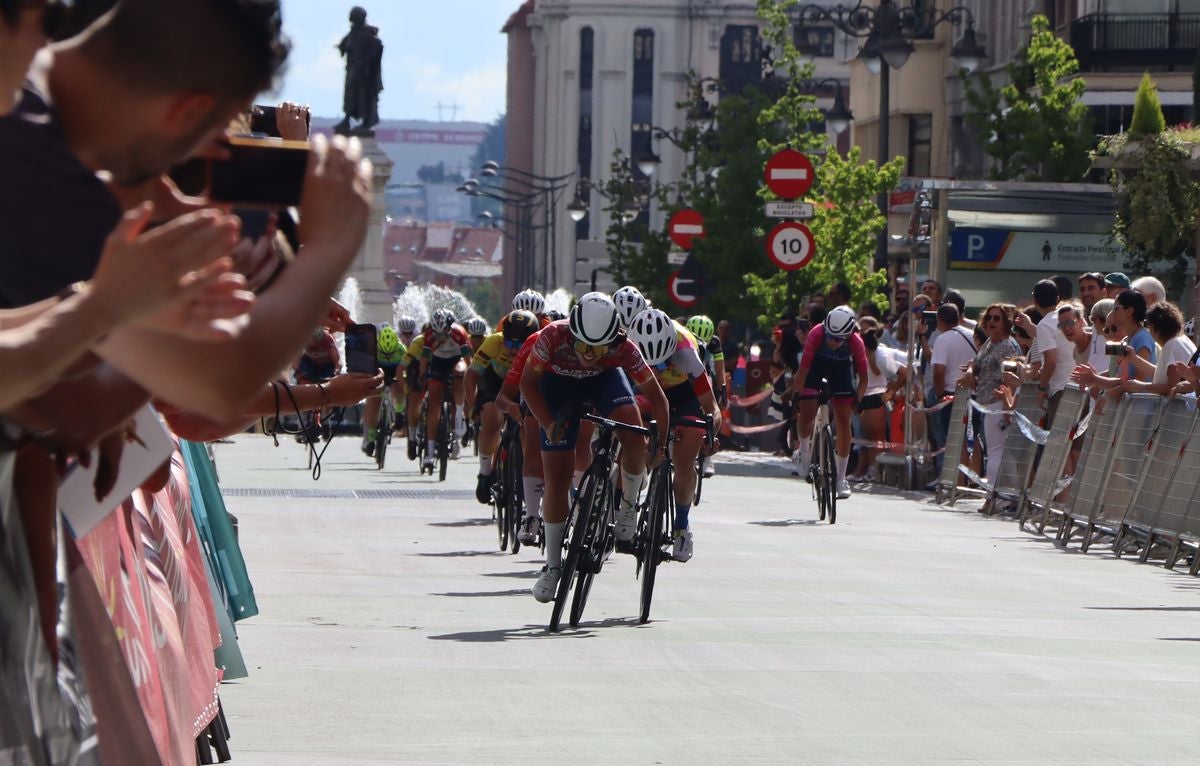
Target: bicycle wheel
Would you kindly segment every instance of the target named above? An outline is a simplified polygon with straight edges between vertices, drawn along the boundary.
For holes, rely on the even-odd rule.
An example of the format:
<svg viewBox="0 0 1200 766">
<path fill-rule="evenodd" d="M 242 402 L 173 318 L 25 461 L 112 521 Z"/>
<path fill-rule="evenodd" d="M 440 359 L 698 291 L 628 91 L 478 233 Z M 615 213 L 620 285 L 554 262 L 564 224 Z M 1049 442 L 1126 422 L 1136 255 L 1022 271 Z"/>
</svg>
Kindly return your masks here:
<svg viewBox="0 0 1200 766">
<path fill-rule="evenodd" d="M 658 565 L 663 559 L 664 533 L 672 499 L 672 486 L 669 467 L 664 463 L 654 470 L 651 480 L 651 485 L 645 510 L 646 521 L 643 538 L 639 541 L 640 555 L 642 567 L 639 610 L 639 623 L 646 623 L 649 617 Z"/>
<path fill-rule="evenodd" d="M 438 452 L 437 457 L 439 481 L 445 481 L 451 447 L 451 442 L 453 438 L 450 423 L 450 409 L 447 402 L 443 402 L 438 431 Z"/>
<path fill-rule="evenodd" d="M 509 506 L 507 495 L 512 489 L 502 480 L 493 487 L 492 493 L 493 515 L 497 530 L 499 547 L 499 551 L 504 551 L 508 548 L 510 525 L 508 516 Z M 508 471 L 508 459 L 502 448 L 499 463 L 496 467 L 499 476 L 504 477 Z"/>
<path fill-rule="evenodd" d="M 563 562 L 548 630 L 555 632 L 559 631 L 560 621 L 580 558 L 583 554 L 585 533 L 587 529 L 595 492 L 595 477 L 590 470 L 583 479 L 581 490 L 572 503 L 567 519 L 570 542 Z M 580 518 L 571 524 L 579 513 L 586 517 Z"/>
<path fill-rule="evenodd" d="M 704 463 L 705 457 L 702 451 L 697 457 L 695 462 L 696 474 L 697 477 L 696 488 L 693 501 L 693 506 L 699 505 L 701 501 L 702 490 L 704 479 Z"/>
<path fill-rule="evenodd" d="M 609 543 L 609 537 L 613 534 L 611 526 L 611 493 L 604 492 L 596 495 L 596 501 L 589 515 L 583 553 L 578 570 L 577 581 L 569 619 L 571 627 L 577 627 L 584 611 L 591 587 L 602 566 Z"/>
<path fill-rule="evenodd" d="M 837 473 L 832 429 L 826 425 L 822 432 L 822 461 L 823 485 L 825 489 L 826 497 L 827 520 L 832 524 L 836 523 L 837 481 Z"/>
<path fill-rule="evenodd" d="M 824 473 L 821 468 L 823 451 L 822 432 L 818 430 L 814 435 L 814 447 L 810 465 L 803 468 L 809 472 L 813 479 L 813 491 L 817 501 L 820 521 L 825 521 L 827 513 L 828 494 L 826 490 Z"/>
<path fill-rule="evenodd" d="M 385 463 L 385 455 L 387 447 L 390 441 L 390 434 L 393 426 L 389 415 L 387 402 L 381 403 L 379 418 L 377 424 L 377 431 L 375 443 L 375 460 L 377 464 L 377 470 L 383 470 Z"/>
<path fill-rule="evenodd" d="M 501 475 L 506 485 L 504 492 L 508 509 L 507 516 L 510 527 L 511 553 L 515 555 L 519 552 L 521 544 L 519 535 L 524 521 L 523 506 L 523 488 L 522 484 L 523 468 L 523 458 L 519 438 L 510 439 L 507 450 L 506 471 Z"/>
</svg>

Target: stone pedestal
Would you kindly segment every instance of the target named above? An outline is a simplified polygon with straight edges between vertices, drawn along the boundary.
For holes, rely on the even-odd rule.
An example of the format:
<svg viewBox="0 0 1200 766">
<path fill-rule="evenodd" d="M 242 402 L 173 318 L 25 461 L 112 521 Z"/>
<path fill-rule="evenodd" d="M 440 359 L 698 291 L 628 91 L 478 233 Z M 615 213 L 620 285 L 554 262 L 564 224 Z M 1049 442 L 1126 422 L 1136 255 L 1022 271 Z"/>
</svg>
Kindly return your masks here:
<svg viewBox="0 0 1200 766">
<path fill-rule="evenodd" d="M 355 322 L 381 324 L 394 322 L 393 299 L 385 278 L 383 263 L 383 238 L 386 209 L 385 193 L 394 164 L 381 149 L 375 137 L 362 138 L 364 156 L 372 161 L 374 166 L 372 211 L 368 222 L 367 235 L 353 267 L 347 276 L 354 277 L 358 284 L 362 303 L 361 315 L 354 317 Z"/>
</svg>

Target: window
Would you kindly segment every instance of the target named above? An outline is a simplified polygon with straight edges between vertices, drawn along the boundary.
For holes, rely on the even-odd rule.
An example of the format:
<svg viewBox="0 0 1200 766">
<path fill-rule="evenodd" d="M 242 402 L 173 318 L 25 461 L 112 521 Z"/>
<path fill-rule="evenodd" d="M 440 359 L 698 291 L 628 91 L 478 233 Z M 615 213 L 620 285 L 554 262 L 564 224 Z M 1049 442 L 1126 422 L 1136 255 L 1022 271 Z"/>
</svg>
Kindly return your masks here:
<svg viewBox="0 0 1200 766">
<path fill-rule="evenodd" d="M 833 57 L 835 53 L 835 31 L 832 27 L 814 26 L 797 26 L 794 31 L 794 43 L 805 50 L 810 51 L 817 57 Z"/>
<path fill-rule="evenodd" d="M 931 173 L 932 116 L 928 114 L 914 114 L 908 116 L 908 131 L 909 135 L 906 174 L 911 176 L 928 177 Z"/>
<path fill-rule="evenodd" d="M 577 142 L 577 174 L 582 187 L 590 178 L 593 156 L 593 142 L 592 127 L 593 105 L 594 45 L 594 30 L 590 27 L 585 27 L 580 31 L 579 92 L 579 120 Z M 586 240 L 590 236 L 589 216 L 576 223 L 576 240 Z"/>
<path fill-rule="evenodd" d="M 762 51 L 757 27 L 752 25 L 727 25 L 722 38 L 719 77 L 726 89 L 732 92 L 740 92 L 746 85 L 758 82 L 762 75 Z"/>
<path fill-rule="evenodd" d="M 637 178 L 644 178 L 636 166 L 637 159 L 652 153 L 654 50 L 655 35 L 652 30 L 641 29 L 636 31 L 634 36 L 630 158 L 634 166 L 633 172 Z M 647 201 L 634 223 L 637 229 L 649 224 L 649 202 Z"/>
</svg>

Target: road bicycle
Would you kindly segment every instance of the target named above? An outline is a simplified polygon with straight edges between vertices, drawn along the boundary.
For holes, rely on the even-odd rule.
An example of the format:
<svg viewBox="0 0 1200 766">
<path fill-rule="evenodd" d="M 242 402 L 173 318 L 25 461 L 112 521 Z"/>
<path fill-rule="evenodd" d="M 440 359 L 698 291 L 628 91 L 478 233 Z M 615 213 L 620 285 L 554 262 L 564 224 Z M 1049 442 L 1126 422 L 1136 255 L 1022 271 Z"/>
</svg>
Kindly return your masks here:
<svg viewBox="0 0 1200 766">
<path fill-rule="evenodd" d="M 620 495 L 617 479 L 619 442 L 616 436 L 617 431 L 626 431 L 648 437 L 653 433 L 653 423 L 648 427 L 632 425 L 589 414 L 581 416 L 597 425 L 592 461 L 580 483 L 568 515 L 568 545 L 554 601 L 549 629 L 552 633 L 558 631 L 562 615 L 572 591 L 572 581 L 575 581 L 568 623 L 575 628 L 581 619 L 592 584 L 616 545 L 613 528 L 615 505 Z"/>
<path fill-rule="evenodd" d="M 660 563 L 672 560 L 670 549 L 674 542 L 675 526 L 675 515 L 673 446 L 678 437 L 678 429 L 685 423 L 699 425 L 699 421 L 690 420 L 673 423 L 668 435 L 668 442 L 662 461 L 650 473 L 647 492 L 639 514 L 636 541 L 637 568 L 636 573 L 640 580 L 639 622 L 644 623 L 648 621 L 656 578 L 657 569 Z M 713 417 L 708 415 L 704 424 L 706 451 L 711 451 L 713 444 Z M 698 485 L 694 505 L 699 502 L 699 484 L 703 476 L 702 471 L 697 474 Z"/>
<path fill-rule="evenodd" d="M 511 545 L 511 553 L 515 555 L 519 552 L 521 545 L 519 534 L 523 520 L 523 456 L 519 423 L 506 416 L 493 473 L 497 478 L 492 486 L 493 520 L 496 524 L 500 550 L 505 551 Z"/>
<path fill-rule="evenodd" d="M 391 442 L 397 416 L 395 405 L 391 394 L 389 385 L 385 385 L 383 392 L 377 423 L 377 431 L 374 448 L 374 457 L 379 470 L 384 469 L 386 451 L 388 446 Z"/>
<path fill-rule="evenodd" d="M 828 387 L 824 387 L 818 400 L 819 406 L 814 420 L 811 451 L 812 463 L 808 470 L 812 480 L 813 494 L 818 504 L 819 520 L 836 524 L 837 483 L 837 472 L 835 454 L 835 437 L 833 424 L 832 399 Z"/>
</svg>

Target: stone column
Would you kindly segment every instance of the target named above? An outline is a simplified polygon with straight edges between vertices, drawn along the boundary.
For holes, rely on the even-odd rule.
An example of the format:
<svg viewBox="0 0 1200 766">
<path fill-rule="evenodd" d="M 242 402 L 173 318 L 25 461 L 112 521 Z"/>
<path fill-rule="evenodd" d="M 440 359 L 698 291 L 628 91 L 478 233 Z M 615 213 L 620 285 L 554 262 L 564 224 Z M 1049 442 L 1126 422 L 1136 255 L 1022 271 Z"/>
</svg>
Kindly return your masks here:
<svg viewBox="0 0 1200 766">
<path fill-rule="evenodd" d="M 372 210 L 369 218 L 366 238 L 351 270 L 347 275 L 355 278 L 359 286 L 362 303 L 362 315 L 353 317 L 357 323 L 393 323 L 393 299 L 385 278 L 383 264 L 383 227 L 387 209 L 385 195 L 394 164 L 381 149 L 375 137 L 362 138 L 364 157 L 370 159 L 374 165 Z"/>
</svg>

